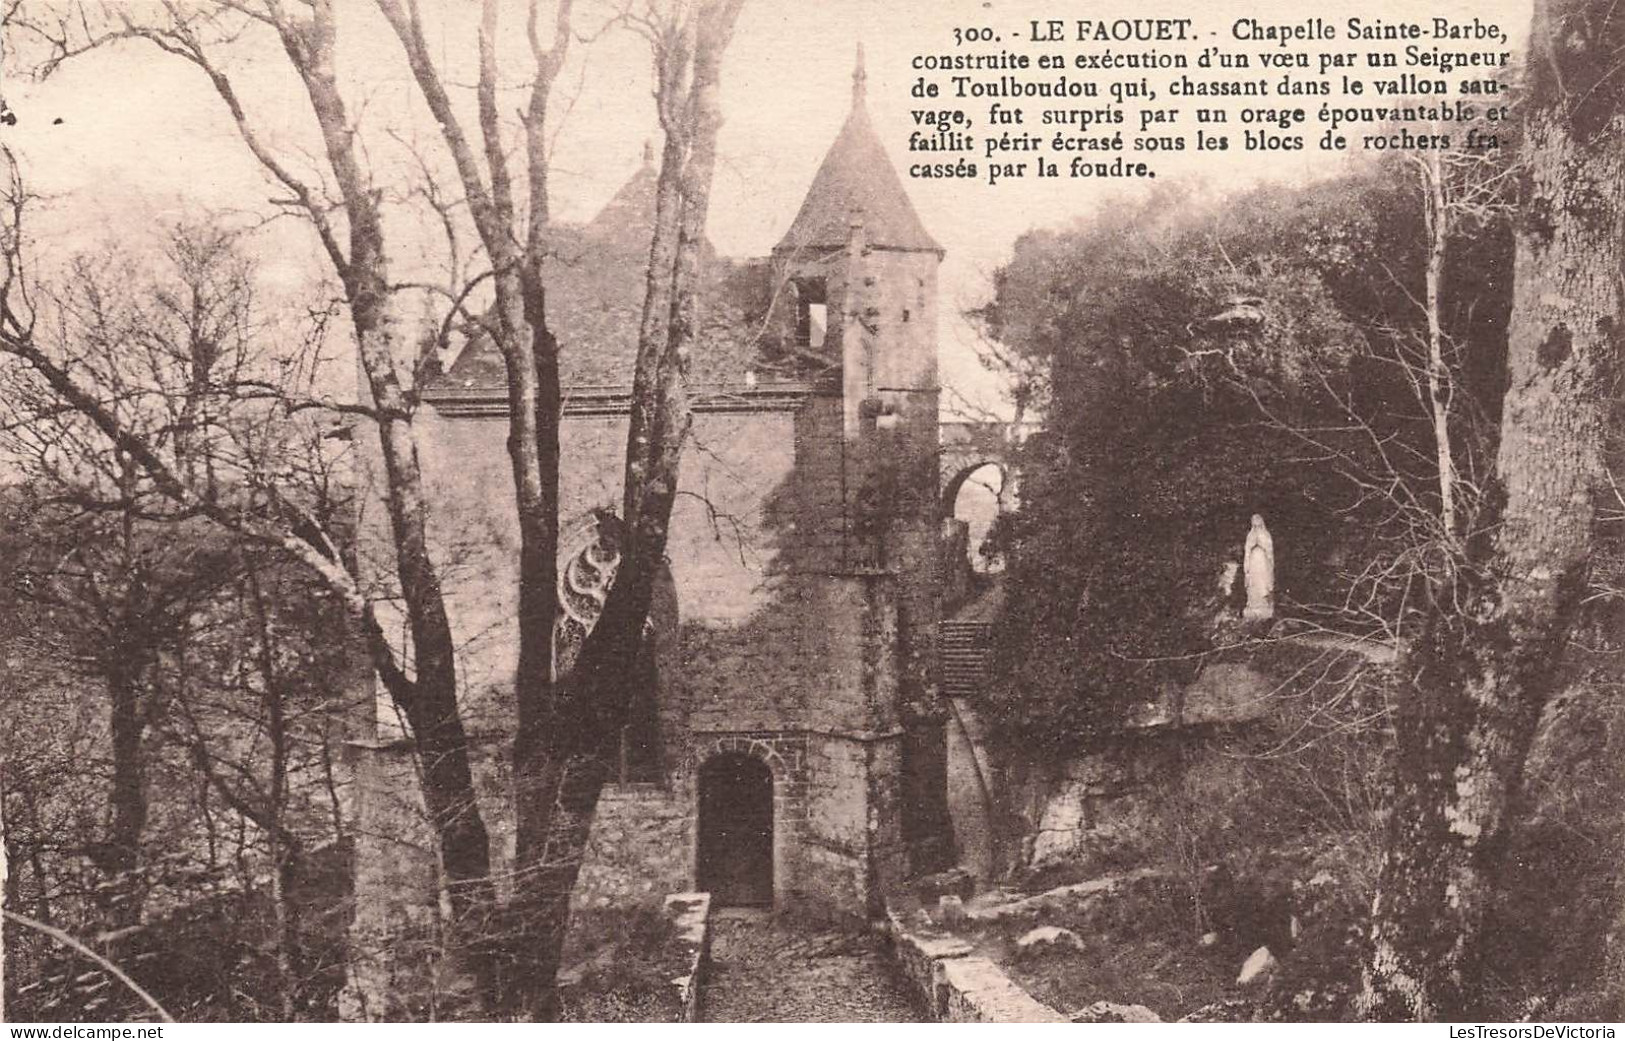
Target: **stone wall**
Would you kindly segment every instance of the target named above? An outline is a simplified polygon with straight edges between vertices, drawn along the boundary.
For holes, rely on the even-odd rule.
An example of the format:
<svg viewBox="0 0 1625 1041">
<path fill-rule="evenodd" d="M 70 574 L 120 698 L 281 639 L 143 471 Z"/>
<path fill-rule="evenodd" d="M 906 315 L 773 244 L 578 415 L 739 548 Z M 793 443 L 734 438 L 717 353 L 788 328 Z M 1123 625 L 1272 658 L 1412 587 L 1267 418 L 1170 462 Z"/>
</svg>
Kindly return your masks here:
<svg viewBox="0 0 1625 1041">
<path fill-rule="evenodd" d="M 959 866 L 971 874 L 985 887 L 1000 878 L 1002 861 L 996 817 L 1000 809 L 994 802 L 996 778 L 992 771 L 988 742 L 978 715 L 966 699 L 955 699 L 947 732 L 948 773 L 947 780 L 948 800 L 959 857 Z"/>
<path fill-rule="evenodd" d="M 683 892 L 667 896 L 663 907 L 672 925 L 672 942 L 689 970 L 672 982 L 679 990 L 683 1022 L 699 1022 L 703 992 L 709 967 L 711 898 L 709 894 L 700 892 Z"/>
<path fill-rule="evenodd" d="M 436 973 L 425 971 L 439 945 L 437 916 L 438 878 L 434 839 L 419 792 L 412 750 L 402 742 L 387 744 L 355 744 L 346 749 L 354 769 L 349 816 L 359 824 L 353 831 L 355 845 L 354 876 L 355 910 L 350 939 L 350 962 L 346 985 L 339 997 L 339 1018 L 350 1022 L 423 1019 L 441 1004 Z"/>
<path fill-rule="evenodd" d="M 684 731 L 875 729 L 869 713 L 893 707 L 854 696 L 861 678 L 859 642 L 867 635 L 895 640 L 896 607 L 886 633 L 865 634 L 869 594 L 853 573 L 863 565 L 852 543 L 850 450 L 841 431 L 839 398 L 814 394 L 794 409 L 697 414 L 692 447 L 686 452 L 668 548 L 677 635 L 660 692 L 668 739 L 680 742 Z M 432 508 L 432 531 L 460 653 L 461 700 L 471 732 L 511 733 L 518 539 L 502 416 L 446 417 L 424 411 L 421 454 Z M 625 417 L 571 416 L 561 425 L 561 528 L 567 531 L 598 507 L 619 510 Z M 919 603 L 919 582 L 900 584 L 911 628 L 923 629 L 899 645 L 926 649 L 932 617 Z M 380 593 L 388 590 L 389 544 L 377 508 L 369 512 L 369 545 Z M 380 737 L 397 736 L 391 708 L 379 704 Z M 934 581 L 935 563 L 914 569 Z M 683 759 L 687 748 L 673 748 L 670 761 Z M 386 617 L 387 633 L 400 628 Z"/>
<path fill-rule="evenodd" d="M 1202 791 L 1237 791 L 1246 761 L 1234 754 L 1265 726 L 1274 684 L 1250 667 L 1233 662 L 1208 666 L 1186 689 L 1171 692 L 1161 702 L 1140 706 L 1120 732 L 1096 750 L 1060 763 L 1007 762 L 991 764 L 1005 810 L 1019 819 L 1019 831 L 1024 832 L 1024 848 L 998 850 L 1007 863 L 1034 870 L 1066 862 L 1080 870 L 1109 870 L 1126 855 L 1132 860 L 1169 827 L 1168 806 Z M 960 747 L 961 794 L 967 796 L 970 747 Z"/>
<path fill-rule="evenodd" d="M 780 907 L 801 906 L 865 917 L 874 910 L 879 888 L 899 881 L 903 867 L 896 779 L 899 766 L 898 734 L 847 734 L 810 731 L 749 731 L 741 732 L 695 732 L 689 756 L 676 767 L 671 785 L 611 785 L 601 800 L 574 899 L 579 908 L 653 902 L 658 894 L 695 885 L 697 822 L 694 816 L 700 767 L 713 756 L 732 753 L 754 757 L 767 765 L 774 779 L 774 891 Z"/>
<path fill-rule="evenodd" d="M 594 818 L 583 863 L 572 897 L 572 907 L 657 905 L 668 893 L 690 889 L 692 881 L 694 825 L 690 801 L 679 798 L 679 792 L 660 784 L 614 784 L 605 787 Z"/>
<path fill-rule="evenodd" d="M 697 415 L 692 449 L 686 454 L 668 547 L 677 625 L 686 637 L 715 630 L 723 635 L 751 626 L 765 613 L 795 614 L 797 595 L 778 581 L 782 522 L 771 511 L 771 502 L 790 482 L 796 459 L 793 412 L 745 412 Z M 511 734 L 511 679 L 516 662 L 517 553 L 519 536 L 512 506 L 512 484 L 505 417 L 442 417 L 428 409 L 423 413 L 420 443 L 431 513 L 431 531 L 460 655 L 460 698 L 470 730 Z M 623 416 L 570 416 L 561 426 L 561 531 L 569 531 L 596 509 L 619 509 L 627 421 Z M 776 663 L 763 657 L 740 680 L 797 692 L 808 656 L 790 653 Z M 698 667 L 682 671 L 698 693 L 726 682 L 736 663 L 678 647 Z M 373 515 L 374 538 L 365 543 L 373 554 L 387 554 L 390 542 Z M 387 592 L 391 560 L 379 555 L 370 570 Z M 688 699 L 689 687 L 661 690 L 663 704 L 673 707 Z M 391 735 L 391 713 L 385 705 L 379 713 L 386 737 Z M 400 631 L 386 616 L 385 632 Z M 706 665 L 713 665 L 721 675 L 707 675 Z"/>
<path fill-rule="evenodd" d="M 895 958 L 905 980 L 915 989 L 924 1007 L 940 1022 L 1039 1023 L 1067 1022 L 1067 1018 L 1031 996 L 991 960 L 975 955 L 971 945 L 958 937 L 931 928 L 918 916 L 891 910 L 886 915 L 886 929 Z"/>
<path fill-rule="evenodd" d="M 809 775 L 807 818 L 802 840 L 806 876 L 794 889 L 797 902 L 823 902 L 835 910 L 866 918 L 875 896 L 873 890 L 882 859 L 902 853 L 895 842 L 888 852 L 875 841 L 888 829 L 900 839 L 900 832 L 893 817 L 894 809 L 880 803 L 871 785 L 896 776 L 896 741 L 882 738 L 868 739 L 838 734 L 812 734 L 808 736 Z"/>
<path fill-rule="evenodd" d="M 1033 773 L 1016 786 L 1013 800 L 1026 818 L 1027 838 L 1021 864 L 1033 870 L 1066 863 L 1083 870 L 1108 870 L 1124 857 L 1134 859 L 1171 827 L 1168 808 L 1192 792 L 1237 790 L 1246 761 L 1236 756 L 1227 737 L 1208 728 L 1154 730 L 1118 740 L 1112 747 Z"/>
</svg>

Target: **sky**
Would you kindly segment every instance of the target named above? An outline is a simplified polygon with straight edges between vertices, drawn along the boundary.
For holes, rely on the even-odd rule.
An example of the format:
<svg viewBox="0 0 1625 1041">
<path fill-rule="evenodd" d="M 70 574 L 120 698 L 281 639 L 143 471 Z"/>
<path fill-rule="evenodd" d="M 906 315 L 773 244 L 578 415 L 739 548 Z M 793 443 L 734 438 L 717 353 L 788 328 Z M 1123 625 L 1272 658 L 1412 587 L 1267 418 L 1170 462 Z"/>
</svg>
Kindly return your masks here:
<svg viewBox="0 0 1625 1041">
<path fill-rule="evenodd" d="M 1024 34 L 1031 19 L 1194 17 L 1197 31 L 1227 34 L 1236 18 L 1295 25 L 1313 13 L 1341 26 L 1348 17 L 1430 23 L 1434 16 L 1499 23 L 1519 49 L 1529 20 L 1528 0 L 1288 3 L 1271 0 L 1218 0 L 1198 6 L 1146 0 L 1061 3 L 1053 0 L 747 0 L 723 70 L 721 151 L 708 233 L 721 252 L 735 256 L 763 256 L 787 229 L 821 158 L 847 115 L 856 45 L 866 49 L 869 111 L 899 170 L 908 169 L 914 54 L 997 49 L 997 44 L 955 47 L 953 28 L 989 28 L 1005 42 Z M 34 230 L 43 250 L 60 255 L 113 238 L 139 238 L 202 208 L 250 219 L 273 194 L 198 71 L 141 43 L 129 43 L 78 58 L 41 83 L 11 72 L 3 89 L 20 122 L 0 131 L 24 163 L 30 187 L 47 201 Z M 1024 230 L 1080 220 L 1125 192 L 1144 191 L 1149 183 L 1062 179 L 1005 182 L 904 180 L 925 226 L 944 247 L 942 356 L 945 381 L 979 400 L 990 401 L 989 382 L 976 362 L 972 330 L 953 315 L 987 299 L 989 278 Z M 645 141 L 658 140 L 645 43 L 625 30 L 604 29 L 604 0 L 585 0 L 577 30 L 593 39 L 575 44 L 562 89 L 570 100 L 553 118 L 555 210 L 569 220 L 589 219 L 638 166 Z M 341 76 L 380 181 L 405 170 L 403 140 L 437 156 L 436 140 L 390 34 L 367 0 L 340 0 Z M 300 169 L 316 170 L 311 117 L 278 49 L 249 35 L 230 52 L 229 65 L 256 125 Z M 1160 182 L 1186 176 L 1222 192 L 1264 181 L 1293 183 L 1334 174 L 1346 159 L 1310 150 L 1293 154 L 1184 153 L 1159 164 Z M 461 99 L 469 94 L 474 0 L 424 0 L 441 61 Z M 282 220 L 259 234 L 267 279 L 294 287 L 324 267 L 305 232 Z M 427 227 L 402 219 L 395 234 L 403 256 L 429 257 L 436 246 Z M 505 56 L 519 65 L 522 25 L 510 11 Z M 986 102 L 963 102 L 973 119 L 981 121 Z"/>
</svg>

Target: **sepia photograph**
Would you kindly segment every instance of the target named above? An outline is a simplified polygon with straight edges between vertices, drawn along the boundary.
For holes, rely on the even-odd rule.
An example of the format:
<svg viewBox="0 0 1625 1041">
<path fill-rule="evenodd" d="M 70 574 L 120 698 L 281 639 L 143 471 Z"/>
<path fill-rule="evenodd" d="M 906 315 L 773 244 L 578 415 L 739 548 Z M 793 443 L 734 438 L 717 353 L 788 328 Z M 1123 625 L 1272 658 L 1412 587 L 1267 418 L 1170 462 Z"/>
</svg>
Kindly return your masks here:
<svg viewBox="0 0 1625 1041">
<path fill-rule="evenodd" d="M 1625 60 L 1625 9 L 1613 0 L 1160 0 L 0 0 L 0 1016 L 13 1038 L 160 1038 L 189 1024 L 598 1023 L 1505 1024 L 1503 1038 L 1612 1038 L 1625 1010 Z"/>
</svg>

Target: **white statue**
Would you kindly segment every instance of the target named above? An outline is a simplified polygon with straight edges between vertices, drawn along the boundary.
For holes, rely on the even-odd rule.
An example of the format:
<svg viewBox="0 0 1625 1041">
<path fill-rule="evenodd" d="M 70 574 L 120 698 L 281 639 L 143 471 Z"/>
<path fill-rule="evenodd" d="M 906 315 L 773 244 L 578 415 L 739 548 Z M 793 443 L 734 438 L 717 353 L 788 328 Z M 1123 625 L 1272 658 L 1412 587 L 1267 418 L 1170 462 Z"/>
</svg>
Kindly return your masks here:
<svg viewBox="0 0 1625 1041">
<path fill-rule="evenodd" d="M 1261 515 L 1253 514 L 1251 521 L 1251 527 L 1244 546 L 1244 570 L 1247 599 L 1243 612 L 1243 619 L 1262 621 L 1274 616 L 1274 580 L 1275 562 L 1273 540 Z"/>
</svg>

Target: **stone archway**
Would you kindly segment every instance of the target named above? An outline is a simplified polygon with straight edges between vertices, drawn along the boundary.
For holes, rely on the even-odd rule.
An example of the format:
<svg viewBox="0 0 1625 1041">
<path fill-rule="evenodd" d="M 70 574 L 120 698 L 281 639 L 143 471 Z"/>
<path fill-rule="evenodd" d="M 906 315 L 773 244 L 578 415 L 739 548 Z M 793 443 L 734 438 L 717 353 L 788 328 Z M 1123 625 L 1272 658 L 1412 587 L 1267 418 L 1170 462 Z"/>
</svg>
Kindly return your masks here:
<svg viewBox="0 0 1625 1041">
<path fill-rule="evenodd" d="M 970 463 L 950 478 L 941 492 L 941 506 L 946 534 L 959 542 L 971 567 L 978 572 L 1002 571 L 1002 562 L 996 558 L 984 558 L 981 551 L 983 541 L 996 518 L 1009 510 L 1012 491 L 1009 470 L 998 460 L 987 459 Z"/>
<path fill-rule="evenodd" d="M 726 752 L 707 758 L 698 773 L 698 843 L 696 876 L 699 889 L 710 892 L 716 906 L 772 906 L 774 902 L 775 818 L 774 779 L 772 771 L 760 758 L 739 752 Z"/>
<path fill-rule="evenodd" d="M 1010 489 L 1009 472 L 1004 461 L 993 458 L 974 458 L 946 478 L 941 493 L 941 506 L 944 517 L 954 517 L 956 505 L 967 484 L 972 482 L 988 490 L 994 498 L 1002 502 Z"/>
</svg>

